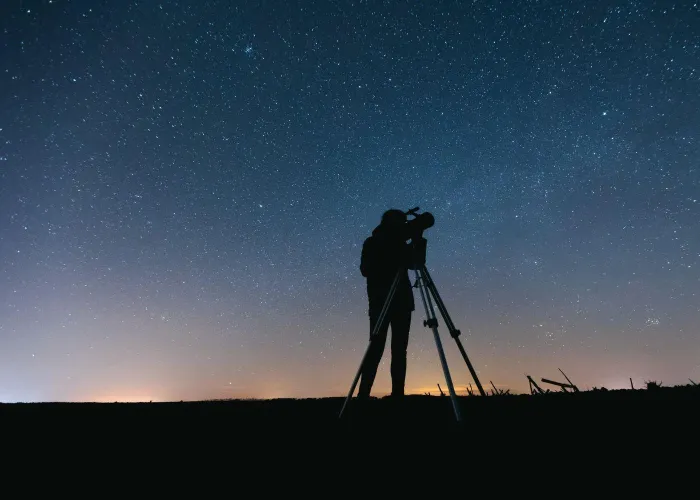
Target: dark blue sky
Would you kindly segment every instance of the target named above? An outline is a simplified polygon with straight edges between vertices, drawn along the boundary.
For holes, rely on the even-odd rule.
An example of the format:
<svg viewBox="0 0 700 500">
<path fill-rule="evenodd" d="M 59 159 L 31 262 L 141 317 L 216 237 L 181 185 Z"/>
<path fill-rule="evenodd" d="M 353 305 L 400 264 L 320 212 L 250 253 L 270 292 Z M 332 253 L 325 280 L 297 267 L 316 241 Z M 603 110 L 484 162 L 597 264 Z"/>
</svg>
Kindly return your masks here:
<svg viewBox="0 0 700 500">
<path fill-rule="evenodd" d="M 216 397 L 316 397 L 346 394 L 368 341 L 365 282 L 359 272 L 360 247 L 386 209 L 418 206 L 435 214 L 437 223 L 428 232 L 428 266 L 481 379 L 518 391 L 528 387 L 524 374 L 556 378 L 559 366 L 581 387 L 616 387 L 653 378 L 671 384 L 700 377 L 700 169 L 700 8 L 695 2 L 345 2 L 197 2 L 12 0 L 0 8 L 0 400 L 202 399 Z M 418 300 L 409 347 L 407 392 L 434 392 L 443 379 L 437 353 Z M 458 393 L 471 379 L 442 321 L 441 330 Z M 389 390 L 388 350 L 375 387 L 379 395 Z"/>
</svg>

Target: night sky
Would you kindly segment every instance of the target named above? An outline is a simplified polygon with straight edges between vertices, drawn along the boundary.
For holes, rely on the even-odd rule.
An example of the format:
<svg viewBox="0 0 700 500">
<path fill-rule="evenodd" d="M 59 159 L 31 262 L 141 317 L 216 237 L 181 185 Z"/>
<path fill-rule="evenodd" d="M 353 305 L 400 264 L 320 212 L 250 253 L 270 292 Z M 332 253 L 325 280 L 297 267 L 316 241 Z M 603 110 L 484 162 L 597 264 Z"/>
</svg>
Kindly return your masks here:
<svg viewBox="0 0 700 500">
<path fill-rule="evenodd" d="M 370 338 L 365 282 L 359 271 L 361 246 L 386 209 L 420 207 L 437 218 L 429 231 L 427 265 L 483 383 L 526 393 L 528 375 L 561 380 L 560 367 L 580 388 L 642 386 L 646 379 L 674 386 L 700 377 L 700 3 L 649 1 L 451 1 L 126 1 L 9 0 L 0 9 L 0 401 L 114 401 L 345 396 Z M 407 393 L 438 393 L 437 383 L 446 388 L 432 332 L 422 325 L 425 314 L 417 292 L 408 358 Z M 440 316 L 440 332 L 458 394 L 464 394 L 471 377 Z M 388 347 L 372 394 L 381 396 L 390 391 Z"/>
</svg>

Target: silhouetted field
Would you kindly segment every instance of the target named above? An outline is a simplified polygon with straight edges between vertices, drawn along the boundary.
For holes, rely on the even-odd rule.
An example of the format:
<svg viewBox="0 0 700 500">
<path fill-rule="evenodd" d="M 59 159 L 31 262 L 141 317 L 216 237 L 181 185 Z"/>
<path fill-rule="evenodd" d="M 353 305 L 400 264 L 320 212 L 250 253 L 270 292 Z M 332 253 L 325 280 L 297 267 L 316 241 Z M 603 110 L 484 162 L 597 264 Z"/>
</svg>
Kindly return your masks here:
<svg viewBox="0 0 700 500">
<path fill-rule="evenodd" d="M 197 498 L 206 497 L 203 488 L 212 488 L 211 497 L 228 486 L 233 497 L 251 494 L 263 498 L 308 495 L 315 489 L 338 496 L 356 496 L 351 491 L 379 486 L 394 496 L 414 495 L 423 487 L 434 493 L 469 487 L 502 494 L 509 488 L 526 491 L 523 482 L 513 479 L 517 473 L 529 477 L 527 487 L 539 493 L 548 488 L 568 498 L 584 483 L 609 492 L 611 478 L 616 477 L 629 487 L 627 469 L 637 469 L 636 484 L 647 484 L 647 477 L 666 476 L 656 468 L 680 462 L 695 467 L 700 386 L 686 386 L 639 390 L 597 391 L 459 398 L 463 422 L 456 423 L 449 396 L 410 396 L 398 404 L 389 399 L 374 399 L 363 405 L 352 399 L 342 420 L 337 417 L 345 398 L 210 401 L 161 403 L 62 403 L 0 404 L 4 477 L 8 485 L 22 477 L 25 491 L 47 486 L 53 493 L 60 483 L 73 488 L 86 485 L 100 497 L 118 487 L 134 488 L 129 493 L 145 496 L 144 484 L 149 484 L 158 499 L 171 489 L 180 497 L 194 483 Z"/>
<path fill-rule="evenodd" d="M 342 453 L 350 449 L 383 439 L 423 442 L 436 441 L 462 451 L 464 446 L 516 446 L 523 443 L 534 449 L 567 443 L 610 443 L 619 439 L 682 445 L 677 436 L 692 436 L 697 430 L 700 405 L 700 386 L 679 386 L 642 390 L 588 391 L 577 393 L 552 393 L 541 395 L 516 395 L 477 397 L 459 397 L 462 421 L 456 422 L 450 398 L 446 396 L 408 396 L 399 403 L 384 397 L 361 404 L 353 398 L 342 419 L 337 418 L 345 398 L 252 400 L 157 403 L 45 403 L 0 405 L 0 420 L 9 438 L 30 436 L 34 439 L 59 440 L 72 445 L 91 444 L 100 447 L 153 444 L 166 442 L 180 446 L 196 445 L 211 450 L 252 449 L 265 450 L 265 443 L 279 445 L 293 441 L 309 449 L 318 444 Z"/>
</svg>

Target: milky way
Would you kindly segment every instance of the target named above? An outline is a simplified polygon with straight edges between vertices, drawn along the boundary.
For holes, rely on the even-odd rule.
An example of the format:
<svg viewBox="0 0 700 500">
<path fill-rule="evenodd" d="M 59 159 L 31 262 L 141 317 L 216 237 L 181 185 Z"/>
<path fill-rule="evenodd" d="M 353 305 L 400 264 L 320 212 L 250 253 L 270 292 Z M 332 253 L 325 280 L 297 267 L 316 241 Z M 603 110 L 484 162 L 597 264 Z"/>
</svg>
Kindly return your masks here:
<svg viewBox="0 0 700 500">
<path fill-rule="evenodd" d="M 483 383 L 526 392 L 528 375 L 558 379 L 559 367 L 579 386 L 617 388 L 655 379 L 669 385 L 700 378 L 700 8 L 697 2 L 485 2 L 255 2 L 14 0 L 0 9 L 0 401 L 109 401 L 342 396 L 346 394 L 368 342 L 367 298 L 359 263 L 361 246 L 386 209 L 419 207 L 434 214 L 437 224 L 427 231 L 429 269 Z M 409 346 L 407 393 L 434 393 L 444 380 L 431 331 L 423 326 L 424 312 L 417 296 Z M 458 393 L 463 394 L 472 378 L 441 320 L 440 331 Z M 375 385 L 376 396 L 390 390 L 388 348 Z"/>
</svg>

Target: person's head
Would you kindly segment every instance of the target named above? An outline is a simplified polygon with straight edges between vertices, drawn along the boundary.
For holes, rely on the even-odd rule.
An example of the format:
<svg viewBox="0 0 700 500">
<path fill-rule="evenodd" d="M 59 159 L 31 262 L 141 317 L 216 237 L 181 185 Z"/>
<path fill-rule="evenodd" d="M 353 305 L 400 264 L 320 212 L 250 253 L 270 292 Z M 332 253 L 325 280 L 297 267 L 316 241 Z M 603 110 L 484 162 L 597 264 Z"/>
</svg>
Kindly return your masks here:
<svg viewBox="0 0 700 500">
<path fill-rule="evenodd" d="M 403 226 L 407 220 L 407 216 L 403 211 L 396 209 L 388 209 L 382 216 L 381 223 L 382 225 L 392 229 L 397 229 Z"/>
</svg>

